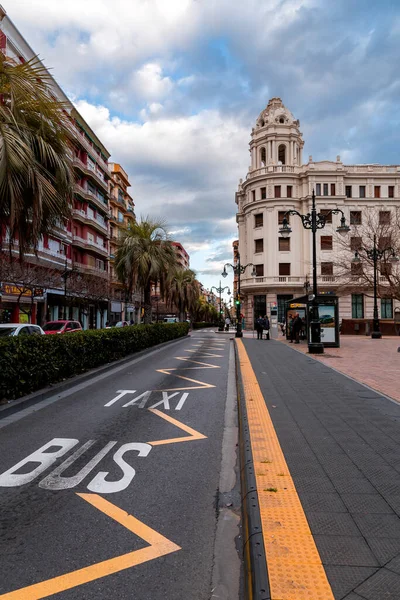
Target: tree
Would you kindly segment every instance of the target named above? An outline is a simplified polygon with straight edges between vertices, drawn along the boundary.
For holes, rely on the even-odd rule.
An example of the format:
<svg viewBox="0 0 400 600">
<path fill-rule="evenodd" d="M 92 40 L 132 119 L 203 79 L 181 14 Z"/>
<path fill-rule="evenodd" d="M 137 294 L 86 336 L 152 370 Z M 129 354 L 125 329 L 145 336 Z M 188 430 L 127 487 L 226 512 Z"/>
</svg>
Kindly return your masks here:
<svg viewBox="0 0 400 600">
<path fill-rule="evenodd" d="M 70 157 L 72 136 L 69 132 L 69 119 L 65 105 L 54 98 L 51 89 L 52 77 L 36 57 L 22 64 L 0 53 L 0 235 L 8 230 L 10 243 L 18 240 L 21 260 L 27 248 L 36 246 L 42 234 L 48 232 L 61 220 L 69 216 L 74 180 L 72 163 Z"/>
<path fill-rule="evenodd" d="M 166 291 L 167 300 L 170 304 L 174 304 L 178 309 L 179 315 L 179 319 L 181 322 L 185 320 L 185 312 L 188 311 L 192 313 L 196 305 L 197 300 L 199 296 L 199 286 L 196 280 L 194 271 L 190 269 L 184 269 L 179 267 L 171 272 L 167 279 L 167 293 Z"/>
<path fill-rule="evenodd" d="M 337 238 L 337 251 L 334 261 L 335 275 L 340 283 L 338 290 L 339 294 L 349 293 L 373 288 L 373 260 L 365 251 L 373 249 L 375 235 L 378 250 L 382 251 L 382 258 L 377 262 L 378 276 L 378 297 L 389 297 L 400 300 L 400 271 L 398 265 L 393 262 L 393 258 L 400 255 L 400 209 L 396 208 L 392 210 L 382 210 L 378 212 L 374 209 L 365 209 L 354 214 L 350 235 L 347 239 L 339 236 Z M 358 263 L 353 261 L 356 251 L 360 260 Z"/>
<path fill-rule="evenodd" d="M 165 222 L 147 217 L 138 222 L 131 224 L 117 252 L 115 263 L 115 270 L 120 281 L 126 285 L 130 293 L 138 286 L 144 293 L 144 323 L 151 323 L 152 316 L 151 301 L 151 283 L 159 284 L 161 297 L 164 295 L 168 273 L 174 270 L 177 264 L 175 251 L 169 239 Z"/>
</svg>

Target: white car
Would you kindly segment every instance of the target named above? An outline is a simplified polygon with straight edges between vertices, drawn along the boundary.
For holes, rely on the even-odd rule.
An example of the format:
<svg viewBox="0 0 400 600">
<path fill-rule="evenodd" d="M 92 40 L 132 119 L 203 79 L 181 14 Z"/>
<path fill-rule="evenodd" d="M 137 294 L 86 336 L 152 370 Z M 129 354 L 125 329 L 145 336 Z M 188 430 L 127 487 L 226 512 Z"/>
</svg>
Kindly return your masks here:
<svg viewBox="0 0 400 600">
<path fill-rule="evenodd" d="M 11 336 L 15 336 L 40 335 L 46 335 L 42 328 L 38 325 L 32 324 L 8 323 L 6 324 L 0 324 L 0 338 Z"/>
</svg>

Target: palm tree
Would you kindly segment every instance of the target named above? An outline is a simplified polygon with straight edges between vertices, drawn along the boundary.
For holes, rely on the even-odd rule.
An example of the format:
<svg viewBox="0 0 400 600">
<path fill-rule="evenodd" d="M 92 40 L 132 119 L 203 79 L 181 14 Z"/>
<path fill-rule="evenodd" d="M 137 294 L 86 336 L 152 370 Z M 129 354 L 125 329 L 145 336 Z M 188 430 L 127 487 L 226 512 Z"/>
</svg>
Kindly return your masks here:
<svg viewBox="0 0 400 600">
<path fill-rule="evenodd" d="M 160 287 L 160 294 L 164 295 L 166 282 L 168 274 L 176 268 L 176 253 L 168 237 L 165 222 L 147 217 L 138 222 L 131 224 L 117 252 L 115 264 L 116 273 L 120 281 L 125 284 L 130 293 L 137 286 L 144 292 L 144 323 L 151 323 L 151 285 L 159 283 Z"/>
<path fill-rule="evenodd" d="M 194 271 L 190 269 L 184 269 L 179 267 L 170 273 L 167 282 L 167 300 L 178 308 L 179 315 L 179 319 L 181 322 L 185 320 L 185 312 L 189 311 L 191 314 L 194 310 L 199 296 L 199 285 L 196 280 L 196 276 Z"/>
<path fill-rule="evenodd" d="M 10 242 L 18 240 L 20 256 L 30 247 L 36 246 L 42 234 L 50 231 L 57 222 L 69 216 L 74 180 L 71 158 L 71 138 L 67 110 L 67 106 L 55 99 L 51 91 L 51 75 L 36 57 L 22 64 L 0 53 L 0 232 L 8 227 Z"/>
</svg>

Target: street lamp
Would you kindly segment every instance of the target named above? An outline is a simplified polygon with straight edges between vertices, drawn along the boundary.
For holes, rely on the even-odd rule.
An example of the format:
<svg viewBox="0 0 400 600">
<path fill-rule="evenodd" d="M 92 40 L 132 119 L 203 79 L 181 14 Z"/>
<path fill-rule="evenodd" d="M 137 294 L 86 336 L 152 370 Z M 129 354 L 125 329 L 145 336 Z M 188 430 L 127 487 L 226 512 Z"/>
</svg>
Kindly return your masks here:
<svg viewBox="0 0 400 600">
<path fill-rule="evenodd" d="M 237 297 L 235 301 L 236 307 L 236 316 L 237 320 L 236 327 L 236 332 L 235 337 L 243 337 L 242 329 L 241 316 L 240 280 L 240 276 L 244 273 L 247 267 L 253 266 L 252 276 L 255 277 L 256 275 L 256 270 L 252 262 L 242 266 L 240 260 L 240 254 L 241 253 L 237 252 L 237 264 L 235 265 L 228 263 L 225 264 L 222 274 L 223 278 L 227 276 L 226 266 L 228 266 L 232 268 L 235 275 L 237 276 L 238 280 Z"/>
<path fill-rule="evenodd" d="M 226 290 L 228 290 L 227 294 L 230 295 L 230 290 L 228 286 L 225 286 L 223 289 L 221 286 L 221 280 L 220 283 L 219 288 L 212 286 L 210 292 L 211 290 L 211 293 L 214 288 L 218 294 L 219 292 L 219 303 L 220 321 L 219 330 L 223 332 L 223 325 L 221 325 L 221 318 L 222 298 L 222 293 Z"/>
<path fill-rule="evenodd" d="M 313 282 L 312 305 L 310 326 L 311 330 L 311 340 L 308 344 L 309 353 L 320 354 L 324 353 L 324 348 L 321 342 L 321 324 L 319 320 L 319 313 L 317 295 L 318 295 L 317 286 L 317 263 L 316 240 L 316 231 L 325 227 L 327 217 L 332 214 L 342 214 L 340 225 L 336 230 L 338 234 L 345 235 L 349 232 L 350 228 L 346 223 L 346 219 L 342 210 L 338 208 L 333 209 L 323 214 L 316 211 L 315 194 L 313 189 L 312 196 L 312 207 L 311 212 L 304 215 L 295 210 L 290 210 L 285 213 L 279 233 L 284 238 L 289 237 L 292 231 L 288 224 L 287 215 L 295 215 L 301 218 L 303 228 L 312 230 L 313 272 Z"/>
<path fill-rule="evenodd" d="M 376 235 L 374 235 L 373 242 L 373 249 L 368 249 L 360 247 L 359 250 L 366 253 L 365 254 L 368 259 L 373 261 L 374 277 L 374 298 L 373 321 L 373 329 L 371 333 L 371 339 L 379 339 L 383 336 L 380 330 L 380 325 L 378 313 L 377 296 L 377 264 L 385 255 L 385 253 L 391 253 L 388 259 L 390 263 L 395 263 L 399 261 L 399 259 L 396 255 L 395 251 L 392 247 L 381 249 L 378 248 L 376 242 Z M 357 251 L 356 249 L 354 258 L 352 261 L 353 264 L 360 264 L 361 262 L 358 249 Z"/>
</svg>

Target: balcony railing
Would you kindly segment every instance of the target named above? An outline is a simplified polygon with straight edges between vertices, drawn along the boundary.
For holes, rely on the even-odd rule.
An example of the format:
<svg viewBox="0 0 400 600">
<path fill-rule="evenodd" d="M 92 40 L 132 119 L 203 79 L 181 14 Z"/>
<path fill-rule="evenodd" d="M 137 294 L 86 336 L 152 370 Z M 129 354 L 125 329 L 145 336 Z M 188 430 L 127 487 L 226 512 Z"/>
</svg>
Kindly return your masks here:
<svg viewBox="0 0 400 600">
<path fill-rule="evenodd" d="M 104 170 L 109 177 L 111 176 L 107 162 L 103 160 L 103 159 L 92 144 L 87 140 L 85 136 L 74 124 L 70 122 L 69 124 L 69 128 L 71 132 L 74 136 L 82 145 L 86 151 L 93 155 L 98 163 Z"/>
<path fill-rule="evenodd" d="M 87 174 L 90 176 L 92 175 L 96 177 L 95 178 L 96 183 L 100 183 L 104 189 L 108 192 L 108 185 L 101 173 L 96 169 L 89 163 L 86 164 L 78 158 L 79 157 L 74 156 L 73 161 L 74 165 L 77 166 Z"/>
<path fill-rule="evenodd" d="M 108 251 L 107 247 L 100 243 L 87 239 L 82 238 L 81 236 L 73 235 L 73 242 L 80 245 L 83 245 L 85 248 L 88 247 L 92 249 L 94 248 L 98 251 L 102 252 L 108 256 Z"/>
<path fill-rule="evenodd" d="M 109 275 L 107 270 L 99 269 L 98 268 L 83 264 L 78 262 L 74 262 L 74 269 L 79 272 L 80 271 L 88 274 L 95 275 L 101 277 L 105 279 L 108 279 Z"/>
<path fill-rule="evenodd" d="M 257 286 L 262 284 L 267 285 L 278 285 L 282 284 L 287 285 L 291 285 L 295 284 L 299 285 L 303 285 L 306 277 L 294 276 L 286 276 L 280 275 L 278 276 L 254 277 L 242 278 L 242 286 Z M 321 285 L 328 283 L 339 283 L 339 277 L 332 275 L 319 275 L 318 278 L 318 284 Z"/>
<path fill-rule="evenodd" d="M 95 193 L 88 189 L 83 187 L 76 183 L 75 191 L 86 200 L 90 201 L 94 203 L 104 211 L 107 213 L 109 208 L 107 200 L 104 200 L 95 194 Z"/>
<path fill-rule="evenodd" d="M 100 227 L 104 232 L 105 234 L 108 230 L 107 223 L 103 220 L 102 220 L 97 217 L 91 215 L 82 210 L 77 209 L 73 209 L 73 216 L 74 216 L 81 219 L 86 223 L 90 224 L 94 224 Z"/>
</svg>

